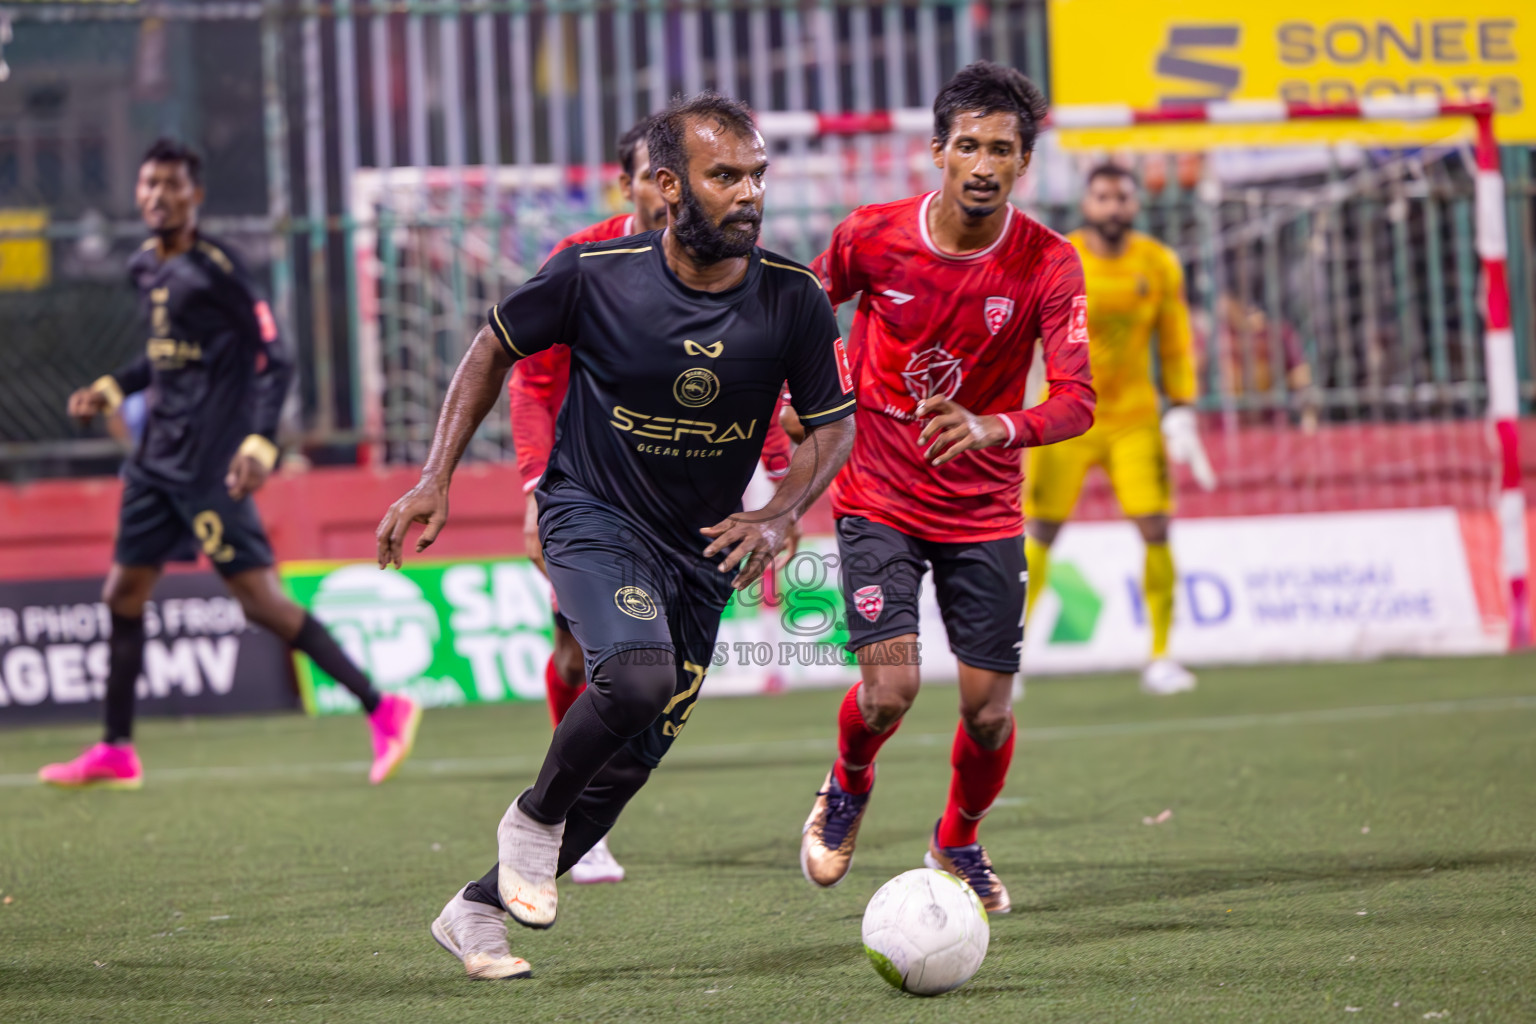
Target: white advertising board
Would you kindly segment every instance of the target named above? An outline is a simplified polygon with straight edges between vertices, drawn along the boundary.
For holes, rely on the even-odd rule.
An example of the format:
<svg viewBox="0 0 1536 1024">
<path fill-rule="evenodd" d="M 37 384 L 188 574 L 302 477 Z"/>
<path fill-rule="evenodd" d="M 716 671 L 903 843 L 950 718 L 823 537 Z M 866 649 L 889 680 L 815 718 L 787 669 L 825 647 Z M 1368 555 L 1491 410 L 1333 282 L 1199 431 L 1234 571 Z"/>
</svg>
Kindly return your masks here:
<svg viewBox="0 0 1536 1024">
<path fill-rule="evenodd" d="M 1457 655 L 1501 652 L 1505 643 L 1499 634 L 1486 632 L 1478 609 L 1456 512 L 1450 508 L 1180 520 L 1172 528 L 1172 544 L 1179 577 L 1170 654 L 1188 665 L 1372 658 L 1393 655 Z M 1064 529 L 1053 550 L 1047 591 L 1040 596 L 1025 644 L 1026 672 L 1040 673 L 1125 669 L 1140 666 L 1147 657 L 1149 635 L 1141 589 L 1143 549 L 1133 525 L 1122 522 L 1073 524 Z"/>
<path fill-rule="evenodd" d="M 1478 608 L 1456 512 L 1451 508 L 1179 520 L 1171 531 L 1178 578 L 1171 655 L 1189 665 L 1364 659 L 1396 655 L 1462 655 L 1499 653 L 1505 648 L 1502 633 L 1486 629 Z M 1148 657 L 1150 638 L 1141 588 L 1144 547 L 1130 522 L 1068 524 L 1054 547 L 1047 589 L 1039 599 L 1023 648 L 1026 675 L 1139 669 Z M 742 609 L 722 625 L 721 638 L 729 655 L 713 668 L 706 691 L 717 695 L 762 692 L 768 689 L 851 685 L 857 673 L 825 656 L 843 636 L 803 637 L 788 630 L 781 609 Z M 957 673 L 930 584 L 924 580 L 921 639 L 924 679 L 953 682 Z M 801 546 L 829 565 L 817 594 L 836 594 L 835 539 L 815 536 Z"/>
</svg>

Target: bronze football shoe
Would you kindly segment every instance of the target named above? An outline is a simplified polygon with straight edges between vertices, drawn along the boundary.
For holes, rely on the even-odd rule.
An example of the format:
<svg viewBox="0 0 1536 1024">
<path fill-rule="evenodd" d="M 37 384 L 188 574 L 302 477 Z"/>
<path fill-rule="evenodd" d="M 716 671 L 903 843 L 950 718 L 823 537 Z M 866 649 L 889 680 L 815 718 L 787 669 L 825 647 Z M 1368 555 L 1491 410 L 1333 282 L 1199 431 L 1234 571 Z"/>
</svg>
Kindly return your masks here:
<svg viewBox="0 0 1536 1024">
<path fill-rule="evenodd" d="M 1011 911 L 1011 901 L 1007 890 L 995 872 L 985 849 L 978 843 L 962 846 L 942 847 L 938 845 L 936 824 L 924 862 L 928 868 L 949 872 L 966 882 L 975 892 L 988 914 L 1005 914 Z"/>
<path fill-rule="evenodd" d="M 836 886 L 846 875 L 851 865 L 859 826 L 868 804 L 870 793 L 852 794 L 845 792 L 838 783 L 834 772 L 829 771 L 803 829 L 800 859 L 803 874 L 808 881 L 820 887 Z"/>
</svg>

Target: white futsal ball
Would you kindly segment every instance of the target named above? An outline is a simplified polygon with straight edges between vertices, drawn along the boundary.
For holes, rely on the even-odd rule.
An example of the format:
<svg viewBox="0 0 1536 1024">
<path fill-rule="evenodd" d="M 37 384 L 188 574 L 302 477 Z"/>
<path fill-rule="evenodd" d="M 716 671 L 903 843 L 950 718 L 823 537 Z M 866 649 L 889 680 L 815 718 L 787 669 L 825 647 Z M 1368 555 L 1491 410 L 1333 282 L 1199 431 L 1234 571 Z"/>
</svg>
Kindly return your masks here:
<svg viewBox="0 0 1536 1024">
<path fill-rule="evenodd" d="M 974 891 L 956 876 L 942 871 L 924 868 L 905 872 L 884 884 L 869 901 L 861 928 L 866 953 L 882 977 L 893 986 L 916 995 L 935 995 L 955 989 L 970 979 L 980 967 L 988 948 L 989 926 L 986 913 Z"/>
</svg>

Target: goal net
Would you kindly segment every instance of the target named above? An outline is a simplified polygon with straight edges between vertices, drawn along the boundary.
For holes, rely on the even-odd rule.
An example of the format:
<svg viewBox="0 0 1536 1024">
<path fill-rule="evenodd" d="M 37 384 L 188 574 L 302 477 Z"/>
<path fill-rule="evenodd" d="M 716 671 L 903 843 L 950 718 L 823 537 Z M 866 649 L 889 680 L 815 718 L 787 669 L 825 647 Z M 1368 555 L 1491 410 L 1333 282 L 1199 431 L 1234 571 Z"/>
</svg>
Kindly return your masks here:
<svg viewBox="0 0 1536 1024">
<path fill-rule="evenodd" d="M 1485 620 L 1498 620 L 1515 646 L 1526 642 L 1526 516 L 1519 486 L 1517 384 L 1504 275 L 1503 201 L 1489 106 L 1410 99 L 1338 107 L 1235 102 L 1140 113 L 1126 108 L 1057 108 L 1051 116 L 1058 127 L 1130 126 L 1168 121 L 1458 117 L 1471 130 L 1441 145 L 1408 151 L 1316 150 L 1309 155 L 1226 152 L 1143 160 L 1143 230 L 1176 248 L 1184 265 L 1197 340 L 1201 428 L 1220 483 L 1210 494 L 1180 478 L 1180 519 L 1397 509 L 1455 509 Z M 489 305 L 531 274 L 558 239 L 622 208 L 610 186 L 617 168 L 604 168 L 602 183 L 586 181 L 582 167 L 530 166 L 361 170 L 352 188 L 366 428 L 390 461 L 420 461 L 453 369 Z M 759 119 L 775 161 L 763 244 L 806 261 L 821 250 L 836 223 L 854 206 L 899 198 L 938 184 L 927 146 L 933 117 L 926 109 L 861 114 L 765 113 Z M 1046 137 L 1016 201 L 1059 231 L 1077 226 L 1076 196 L 1069 187 L 1083 170 Z M 477 436 L 470 457 L 495 458 L 511 455 L 506 413 L 498 408 Z M 1105 480 L 1091 480 L 1078 507 L 1079 519 L 1116 519 L 1119 510 Z"/>
<path fill-rule="evenodd" d="M 1155 166 L 1167 182 L 1146 208 L 1147 229 L 1178 249 L 1188 273 L 1197 340 L 1203 432 L 1221 483 L 1215 492 L 1181 487 L 1181 515 L 1237 515 L 1447 507 L 1456 509 L 1484 616 L 1505 622 L 1513 647 L 1530 641 L 1526 580 L 1528 526 L 1519 477 L 1517 375 L 1509 316 L 1503 190 L 1490 104 L 1409 97 L 1336 106 L 1244 101 L 1146 111 L 1110 107 L 1058 108 L 1052 115 L 1059 128 L 1121 127 L 1196 122 L 1234 124 L 1325 119 L 1388 120 L 1459 118 L 1466 130 L 1436 147 L 1389 151 L 1319 149 L 1302 153 L 1208 151 L 1200 168 Z M 1101 483 L 1086 495 L 1085 514 L 1112 515 L 1113 498 Z"/>
</svg>

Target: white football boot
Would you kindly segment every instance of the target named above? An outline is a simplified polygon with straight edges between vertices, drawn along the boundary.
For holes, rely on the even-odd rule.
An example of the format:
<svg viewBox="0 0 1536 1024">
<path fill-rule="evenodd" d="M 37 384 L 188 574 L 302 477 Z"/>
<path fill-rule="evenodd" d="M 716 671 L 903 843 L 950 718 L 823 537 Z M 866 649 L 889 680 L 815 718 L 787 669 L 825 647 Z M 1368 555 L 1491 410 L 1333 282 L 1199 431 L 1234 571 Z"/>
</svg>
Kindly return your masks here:
<svg viewBox="0 0 1536 1024">
<path fill-rule="evenodd" d="M 527 961 L 510 953 L 506 928 L 506 914 L 498 908 L 465 898 L 466 885 L 450 899 L 439 916 L 431 925 L 431 932 L 435 940 L 463 963 L 467 976 L 474 980 L 484 980 L 529 977 L 532 969 Z"/>
<path fill-rule="evenodd" d="M 1146 666 L 1142 674 L 1140 685 L 1142 692 L 1152 695 L 1170 695 L 1194 690 L 1196 686 L 1196 676 L 1171 659 L 1164 657 L 1154 660 Z"/>
<path fill-rule="evenodd" d="M 575 884 L 595 884 L 621 882 L 625 877 L 625 869 L 616 859 L 611 852 L 604 837 L 576 862 L 570 869 L 570 877 Z"/>
<path fill-rule="evenodd" d="M 556 917 L 558 900 L 555 879 L 565 822 L 547 826 L 521 812 L 518 801 L 513 800 L 497 829 L 499 860 L 498 886 L 500 898 L 513 920 L 527 927 L 541 929 L 552 927 Z"/>
</svg>

